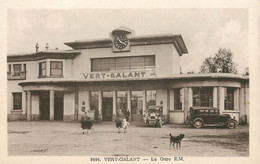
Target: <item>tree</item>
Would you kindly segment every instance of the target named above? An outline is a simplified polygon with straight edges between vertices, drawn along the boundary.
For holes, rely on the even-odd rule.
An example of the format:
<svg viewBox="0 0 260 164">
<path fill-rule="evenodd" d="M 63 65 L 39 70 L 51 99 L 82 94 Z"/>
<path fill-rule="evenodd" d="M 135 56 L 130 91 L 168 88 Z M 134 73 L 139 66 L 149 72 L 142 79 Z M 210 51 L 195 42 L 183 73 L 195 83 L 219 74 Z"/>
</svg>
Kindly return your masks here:
<svg viewBox="0 0 260 164">
<path fill-rule="evenodd" d="M 249 75 L 249 67 L 246 67 L 244 71 L 243 75 Z"/>
<path fill-rule="evenodd" d="M 232 61 L 233 57 L 233 55 L 230 49 L 222 49 L 220 48 L 217 53 L 216 53 L 214 57 L 209 57 L 205 59 L 201 67 L 200 68 L 200 73 L 219 73 L 217 72 L 226 73 L 237 73 L 236 67 L 237 65 Z"/>
</svg>

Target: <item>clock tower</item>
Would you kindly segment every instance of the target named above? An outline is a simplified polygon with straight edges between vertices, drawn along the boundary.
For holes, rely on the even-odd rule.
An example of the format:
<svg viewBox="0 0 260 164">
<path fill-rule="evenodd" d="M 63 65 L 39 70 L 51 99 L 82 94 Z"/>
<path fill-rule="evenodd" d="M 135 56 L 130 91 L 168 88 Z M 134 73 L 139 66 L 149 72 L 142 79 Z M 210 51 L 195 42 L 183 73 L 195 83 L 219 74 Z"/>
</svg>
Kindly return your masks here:
<svg viewBox="0 0 260 164">
<path fill-rule="evenodd" d="M 129 39 L 133 34 L 134 36 L 134 31 L 130 29 L 123 26 L 121 26 L 111 32 L 110 35 L 111 40 L 112 38 L 112 45 L 113 43 L 112 48 L 113 52 L 129 52 L 130 50 L 130 43 Z"/>
</svg>

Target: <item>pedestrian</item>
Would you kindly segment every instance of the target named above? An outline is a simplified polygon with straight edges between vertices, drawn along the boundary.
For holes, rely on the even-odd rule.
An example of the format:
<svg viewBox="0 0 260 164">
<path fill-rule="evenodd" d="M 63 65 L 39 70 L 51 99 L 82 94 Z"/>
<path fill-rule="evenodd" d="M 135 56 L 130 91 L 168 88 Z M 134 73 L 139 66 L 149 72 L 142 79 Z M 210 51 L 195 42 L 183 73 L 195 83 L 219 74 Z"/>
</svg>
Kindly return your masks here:
<svg viewBox="0 0 260 164">
<path fill-rule="evenodd" d="M 126 115 L 126 121 L 129 121 L 130 115 L 130 113 L 128 109 L 125 115 Z"/>
<path fill-rule="evenodd" d="M 86 130 L 86 134 L 90 134 L 92 126 L 93 126 L 92 121 L 91 121 L 89 116 L 88 118 L 87 112 L 84 112 L 83 116 L 81 118 L 81 124 L 82 132 L 84 135 Z"/>
<path fill-rule="evenodd" d="M 122 127 L 123 118 L 124 120 L 125 118 L 125 117 L 121 109 L 119 109 L 117 110 L 116 121 L 116 127 L 118 128 L 118 132 L 119 134 Z"/>
</svg>

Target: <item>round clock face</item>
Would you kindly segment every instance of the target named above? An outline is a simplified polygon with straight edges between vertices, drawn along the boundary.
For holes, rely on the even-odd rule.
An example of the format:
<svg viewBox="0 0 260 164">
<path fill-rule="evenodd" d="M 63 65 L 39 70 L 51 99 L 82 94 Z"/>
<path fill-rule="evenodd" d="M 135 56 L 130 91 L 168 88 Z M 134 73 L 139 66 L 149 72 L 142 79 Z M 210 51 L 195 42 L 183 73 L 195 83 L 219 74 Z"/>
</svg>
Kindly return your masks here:
<svg viewBox="0 0 260 164">
<path fill-rule="evenodd" d="M 122 35 L 118 36 L 116 36 L 114 40 L 114 44 L 116 48 L 121 49 L 125 48 L 128 44 L 128 40 L 126 36 Z"/>
</svg>

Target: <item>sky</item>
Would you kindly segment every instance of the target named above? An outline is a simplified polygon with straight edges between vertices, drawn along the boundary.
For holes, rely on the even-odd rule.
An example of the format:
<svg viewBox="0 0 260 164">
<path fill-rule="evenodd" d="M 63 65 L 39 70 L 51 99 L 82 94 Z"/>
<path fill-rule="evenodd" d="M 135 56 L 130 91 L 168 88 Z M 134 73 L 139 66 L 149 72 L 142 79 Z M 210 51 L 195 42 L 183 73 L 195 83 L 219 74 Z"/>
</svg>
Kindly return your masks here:
<svg viewBox="0 0 260 164">
<path fill-rule="evenodd" d="M 68 42 L 72 42 L 76 40 L 88 40 L 104 38 L 108 38 L 111 31 L 122 25 L 134 30 L 137 36 L 142 35 L 169 34 L 167 33 L 177 34 L 181 34 L 183 38 L 189 53 L 185 54 L 181 57 L 181 65 L 183 74 L 190 71 L 198 72 L 203 60 L 207 57 L 213 56 L 217 52 L 219 48 L 225 48 L 230 49 L 233 54 L 233 60 L 237 65 L 238 73 L 242 74 L 248 65 L 248 9 L 227 9 L 9 9 L 7 17 L 8 21 L 7 27 L 8 31 L 8 46 L 7 50 L 8 54 L 19 54 L 35 52 L 35 45 L 39 42 L 40 50 L 44 50 L 47 42 L 51 50 L 57 48 L 64 50 L 71 49 L 63 43 Z"/>
</svg>

